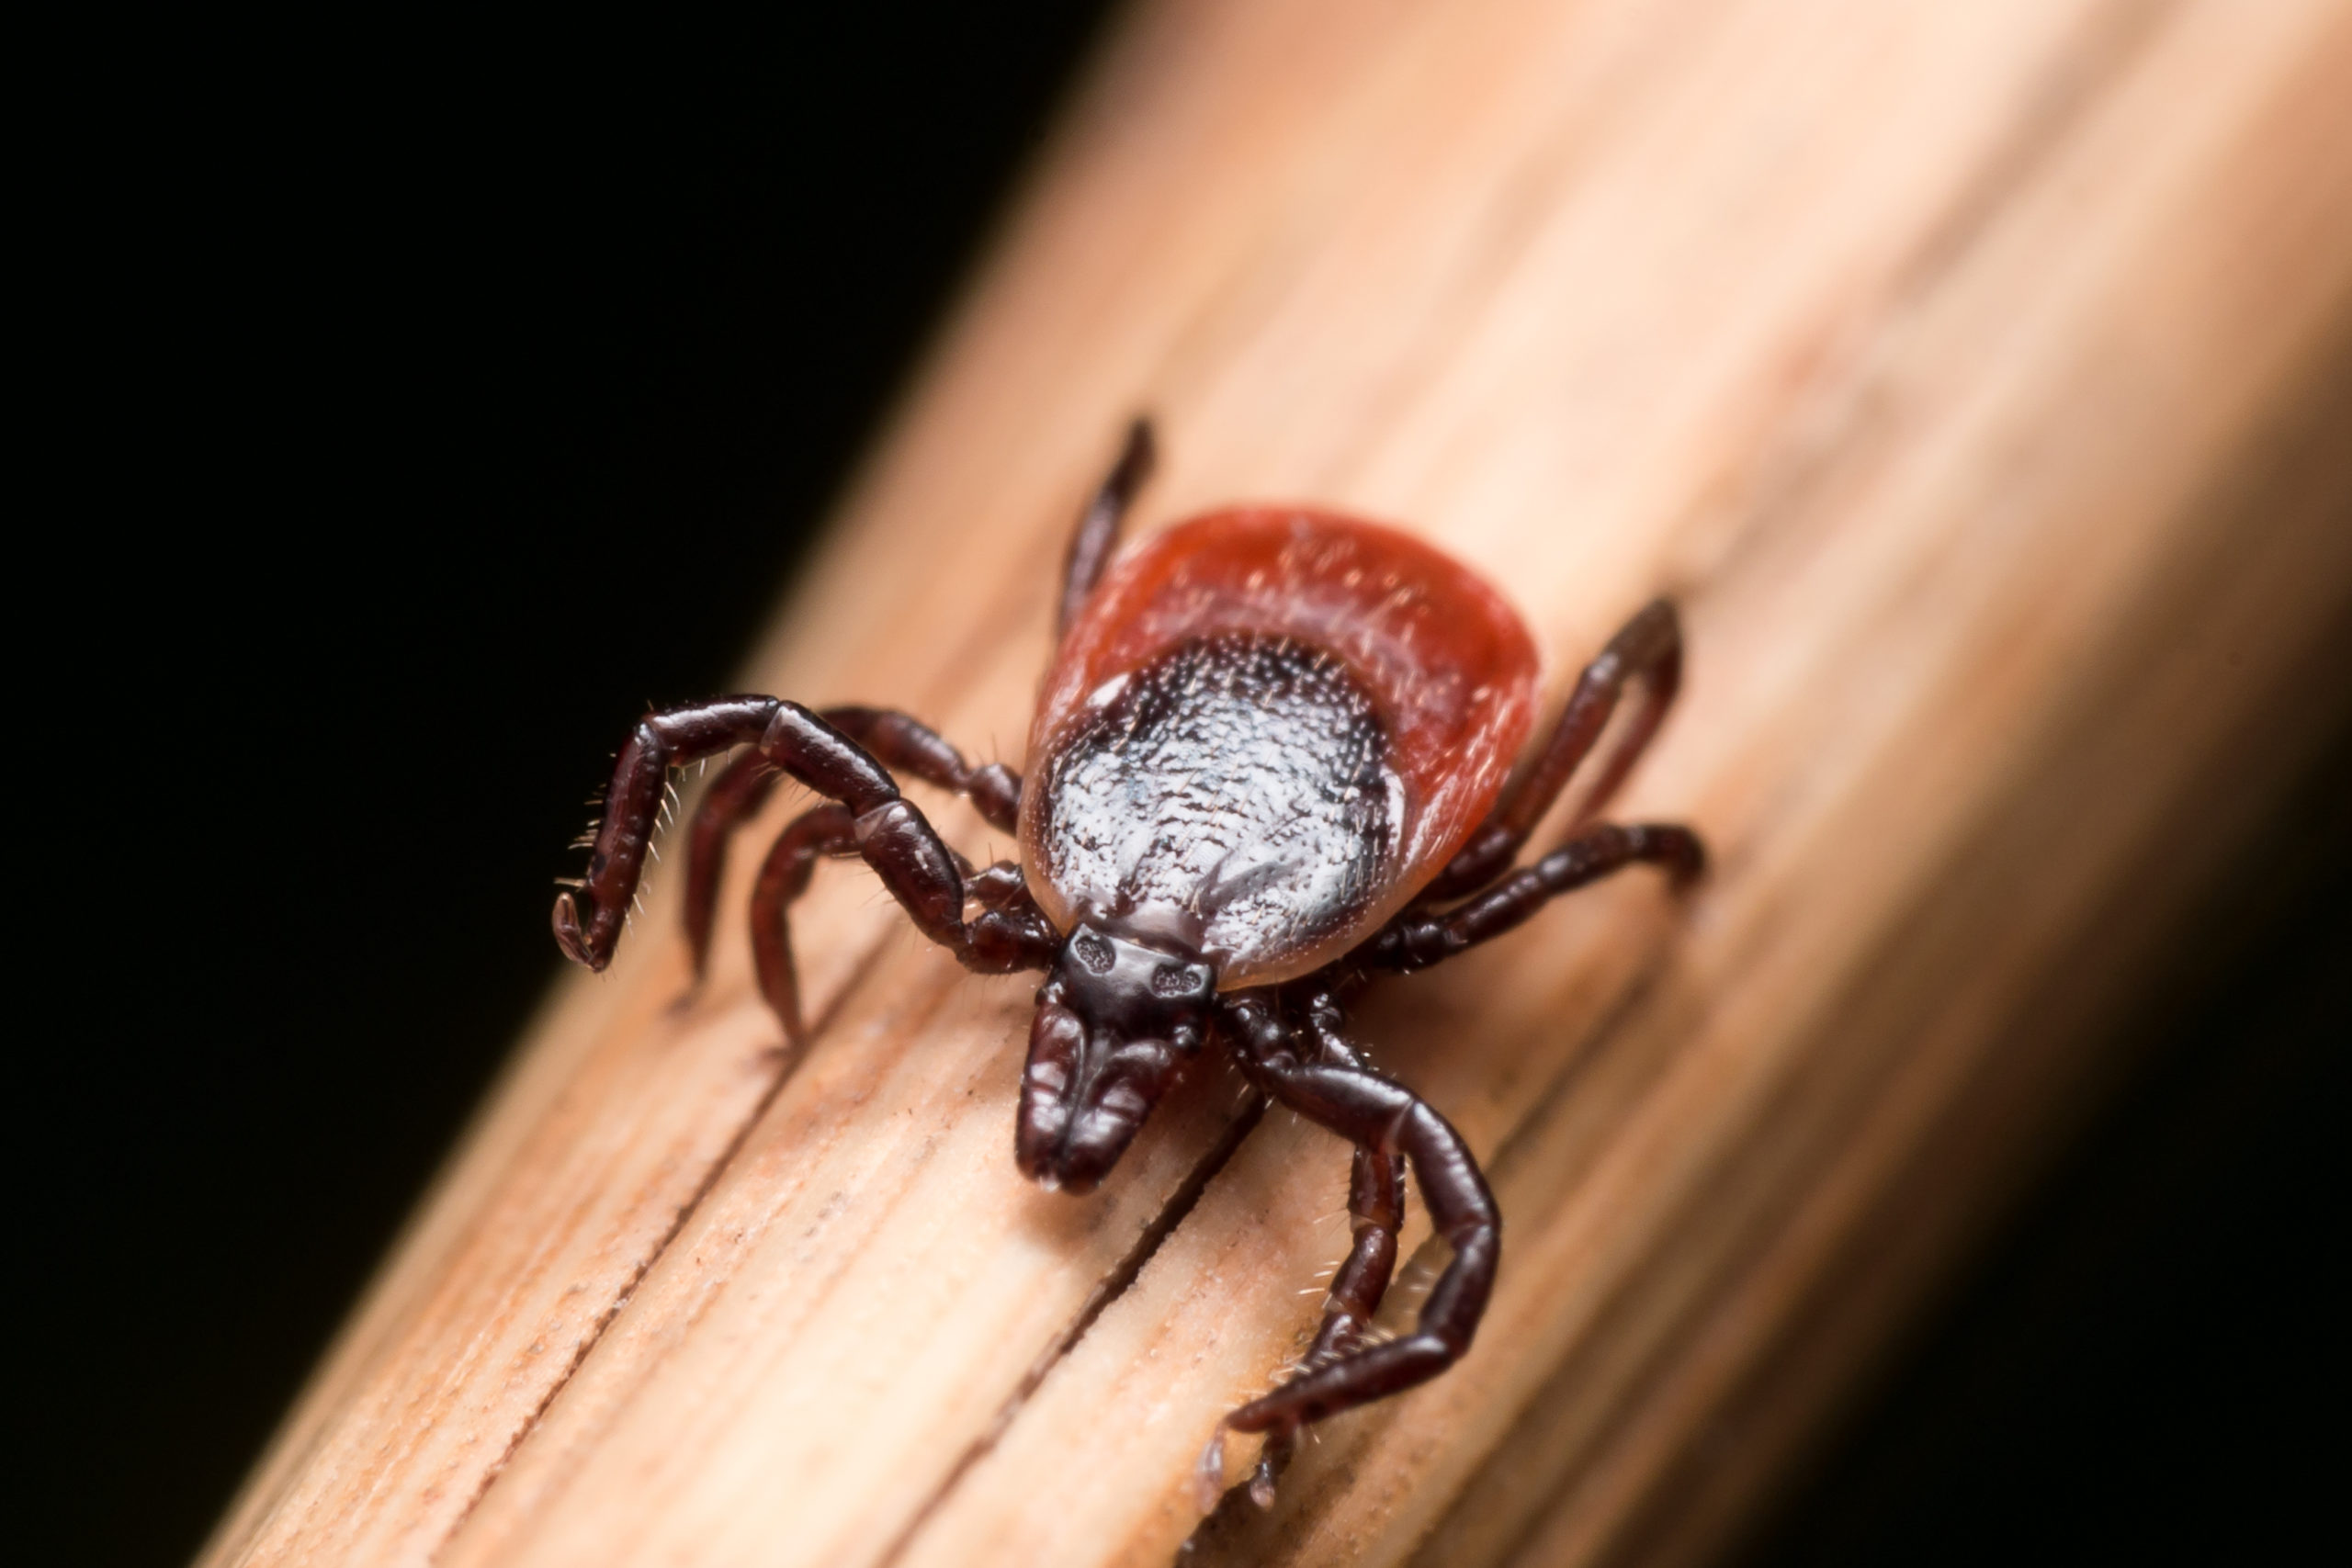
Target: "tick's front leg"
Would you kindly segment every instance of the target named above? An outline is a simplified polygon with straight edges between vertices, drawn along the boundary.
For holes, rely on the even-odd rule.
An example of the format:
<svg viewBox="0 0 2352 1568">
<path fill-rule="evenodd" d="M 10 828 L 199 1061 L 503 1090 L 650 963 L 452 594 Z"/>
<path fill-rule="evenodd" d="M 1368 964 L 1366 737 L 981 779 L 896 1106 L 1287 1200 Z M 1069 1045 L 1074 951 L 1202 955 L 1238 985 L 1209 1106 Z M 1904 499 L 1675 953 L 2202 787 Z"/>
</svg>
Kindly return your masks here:
<svg viewBox="0 0 2352 1568">
<path fill-rule="evenodd" d="M 856 741 L 798 704 L 748 695 L 655 713 L 643 719 L 620 756 L 578 901 L 571 892 L 559 896 L 553 914 L 554 932 L 565 954 L 599 971 L 608 964 L 639 880 L 672 766 L 752 741 L 767 762 L 847 808 L 854 847 L 923 933 L 954 952 L 967 966 L 987 974 L 1048 964 L 1057 945 L 1052 927 L 1035 908 L 991 901 L 975 921 L 963 919 L 966 888 L 961 865 L 920 810 L 901 796 L 889 772 Z"/>
<path fill-rule="evenodd" d="M 1223 1477 L 1223 1430 L 1266 1433 L 1274 1462 L 1253 1477 L 1252 1497 L 1263 1505 L 1272 1501 L 1272 1469 L 1296 1433 L 1307 1425 L 1423 1382 L 1451 1365 L 1467 1349 L 1492 1288 L 1499 1254 L 1499 1214 L 1476 1163 L 1456 1131 L 1418 1095 L 1352 1061 L 1336 1062 L 1300 1052 L 1298 1032 L 1282 1021 L 1269 998 L 1245 993 L 1227 1003 L 1223 1022 L 1244 1075 L 1276 1100 L 1354 1143 L 1376 1173 L 1400 1157 L 1411 1164 L 1436 1227 L 1454 1253 L 1423 1305 L 1413 1333 L 1383 1344 L 1357 1344 L 1227 1415 L 1202 1457 L 1201 1476 L 1204 1506 L 1213 1506 Z M 1394 1259 L 1394 1227 L 1384 1235 L 1360 1234 L 1351 1266 L 1362 1256 L 1383 1287 Z M 1361 1341 L 1361 1329 L 1342 1329 L 1346 1338 Z"/>
<path fill-rule="evenodd" d="M 1351 1228 L 1351 1250 L 1333 1275 L 1318 1332 L 1297 1365 L 1302 1372 L 1318 1370 L 1356 1348 L 1370 1329 L 1393 1277 L 1404 1213 L 1406 1162 L 1400 1153 L 1381 1154 L 1359 1145 L 1351 1163 L 1348 1212 Z M 1338 1032 L 1339 1010 L 1329 996 L 1317 996 L 1307 1010 L 1323 1064 L 1361 1069 L 1361 1058 Z M 1295 1433 L 1270 1433 L 1250 1482 L 1250 1496 L 1261 1506 L 1271 1506 L 1276 1483 L 1295 1450 Z"/>
<path fill-rule="evenodd" d="M 858 854 L 854 818 L 845 807 L 830 804 L 808 810 L 789 823 L 774 843 L 756 881 L 751 902 L 751 932 L 755 971 L 762 993 L 784 1028 L 789 1043 L 799 1046 L 806 1035 L 789 929 L 788 906 L 808 889 L 816 860 L 823 856 L 845 857 Z"/>
<path fill-rule="evenodd" d="M 585 878 L 557 898 L 551 921 L 560 948 L 575 961 L 600 971 L 609 963 L 641 877 L 665 795 L 670 768 L 729 751 L 739 744 L 756 744 L 765 770 L 790 774 L 860 814 L 897 799 L 898 789 L 887 772 L 859 747 L 800 705 L 763 695 L 724 697 L 647 715 L 618 755 Z M 720 792 L 737 807 L 755 804 L 767 789 L 761 773 L 747 764 L 729 771 Z"/>
<path fill-rule="evenodd" d="M 751 942 L 759 987 L 794 1046 L 803 1043 L 807 1034 L 790 934 L 789 908 L 807 890 L 819 858 L 852 859 L 861 854 L 854 817 L 843 807 L 825 804 L 797 817 L 777 837 L 760 870 L 750 902 Z M 976 873 L 959 863 L 966 897 L 982 907 L 981 921 L 1008 919 L 1025 925 L 1041 924 L 1045 919 L 1030 898 L 1017 865 L 1006 861 Z"/>
<path fill-rule="evenodd" d="M 862 706 L 830 707 L 818 716 L 829 726 L 857 743 L 886 768 L 969 798 L 988 823 L 1007 833 L 1016 829 L 1021 790 L 1020 776 L 1000 762 L 971 766 L 950 741 L 903 712 Z M 756 747 L 736 758 L 706 791 L 689 829 L 684 917 L 695 978 L 705 972 L 729 844 L 736 829 L 760 810 L 786 773 Z"/>
</svg>

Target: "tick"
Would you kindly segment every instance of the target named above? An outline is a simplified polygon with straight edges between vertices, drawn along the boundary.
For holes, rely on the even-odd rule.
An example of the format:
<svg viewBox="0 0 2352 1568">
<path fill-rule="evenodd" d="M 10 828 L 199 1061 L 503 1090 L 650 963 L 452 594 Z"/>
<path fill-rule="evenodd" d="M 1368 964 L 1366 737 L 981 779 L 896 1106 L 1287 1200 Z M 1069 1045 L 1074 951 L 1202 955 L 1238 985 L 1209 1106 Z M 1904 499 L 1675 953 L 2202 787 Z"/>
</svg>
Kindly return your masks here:
<svg viewBox="0 0 2352 1568">
<path fill-rule="evenodd" d="M 1170 526 L 1113 563 L 1122 519 L 1153 461 L 1150 428 L 1138 421 L 1069 540 L 1059 602 L 1057 647 L 1028 736 L 1029 783 L 998 762 L 974 767 L 947 740 L 906 714 L 862 706 L 812 710 L 774 696 L 729 696 L 649 714 L 620 752 L 586 875 L 555 900 L 553 931 L 567 956 L 601 971 L 620 938 L 673 766 L 748 746 L 708 789 L 689 829 L 684 925 L 698 975 L 706 958 L 728 838 L 786 775 L 825 798 L 782 830 L 758 875 L 750 910 L 757 980 L 792 1042 L 805 1033 L 786 919 L 819 856 L 862 857 L 922 931 L 978 973 L 1040 972 L 1013 1146 L 1023 1174 L 1051 1190 L 1094 1190 L 1188 1066 L 1216 1040 L 1259 1092 L 1352 1143 L 1352 1248 L 1332 1280 L 1319 1329 L 1294 1375 L 1224 1416 L 1201 1461 L 1204 1501 L 1222 1485 L 1224 1432 L 1267 1434 L 1250 1493 L 1265 1505 L 1302 1427 L 1430 1380 L 1467 1350 L 1497 1276 L 1500 1217 L 1477 1162 L 1453 1126 L 1416 1093 L 1370 1066 L 1344 1032 L 1347 1002 L 1373 977 L 1422 970 L 1518 926 L 1551 898 L 1634 863 L 1654 863 L 1683 885 L 1702 870 L 1702 846 L 1686 827 L 1589 821 L 1654 732 L 1679 682 L 1681 641 L 1671 604 L 1652 602 L 1587 666 L 1544 742 L 1517 768 L 1534 723 L 1539 658 L 1526 628 L 1500 595 L 1468 570 L 1408 535 L 1310 506 L 1236 506 Z M 1370 1329 L 1395 1266 L 1408 1164 L 1453 1255 L 1407 1334 L 1380 1339 Z M 894 772 L 967 797 L 991 826 L 1017 836 L 1023 858 L 975 870 L 901 794 Z M 1558 847 L 1521 866 L 1518 852 L 1590 752 L 1628 686 L 1640 695 Z"/>
</svg>

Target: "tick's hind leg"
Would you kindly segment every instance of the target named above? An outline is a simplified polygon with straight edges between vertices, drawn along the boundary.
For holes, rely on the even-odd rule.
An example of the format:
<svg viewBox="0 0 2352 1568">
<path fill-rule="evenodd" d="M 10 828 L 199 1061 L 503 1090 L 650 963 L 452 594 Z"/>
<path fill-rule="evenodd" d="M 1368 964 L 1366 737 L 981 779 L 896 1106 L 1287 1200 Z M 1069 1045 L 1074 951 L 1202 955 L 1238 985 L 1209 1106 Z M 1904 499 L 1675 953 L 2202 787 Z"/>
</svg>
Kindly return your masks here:
<svg viewBox="0 0 2352 1568">
<path fill-rule="evenodd" d="M 1004 832 L 1015 831 L 1022 784 L 1018 775 L 1000 762 L 972 767 L 944 737 L 902 712 L 862 706 L 825 709 L 819 716 L 886 767 L 970 798 L 985 820 Z M 684 916 L 696 980 L 705 973 L 727 852 L 735 829 L 760 810 L 785 773 L 756 748 L 736 758 L 706 792 L 690 826 Z M 780 1011 L 790 1030 L 793 1016 Z"/>
<path fill-rule="evenodd" d="M 1149 422 L 1139 418 L 1131 423 L 1121 453 L 1080 518 L 1068 547 L 1057 616 L 1056 634 L 1057 640 L 1076 617 L 1110 561 L 1125 513 L 1135 494 L 1149 474 L 1156 452 Z"/>
<path fill-rule="evenodd" d="M 1654 863 L 1667 870 L 1675 886 L 1686 886 L 1704 869 L 1704 850 L 1689 829 L 1671 824 L 1596 825 L 1579 833 L 1555 852 L 1514 873 L 1469 901 L 1442 914 L 1403 912 L 1351 955 L 1351 963 L 1363 969 L 1410 972 L 1423 969 L 1517 927 L 1553 898 L 1634 863 Z"/>
<path fill-rule="evenodd" d="M 1626 686 L 1636 685 L 1638 705 L 1622 738 L 1580 800 L 1578 820 L 1587 818 L 1607 802 L 1652 738 L 1680 684 L 1681 641 L 1679 619 L 1671 603 L 1659 598 L 1635 615 L 1585 669 L 1537 761 L 1498 804 L 1487 819 L 1425 891 L 1423 897 L 1440 899 L 1462 896 L 1487 884 L 1508 868 L 1541 818 L 1551 808 L 1600 737 Z"/>
<path fill-rule="evenodd" d="M 1244 995 L 1228 1005 L 1226 1019 L 1244 1075 L 1278 1101 L 1356 1144 L 1359 1152 L 1351 1207 L 1357 1215 L 1356 1242 L 1335 1284 L 1316 1348 L 1297 1375 L 1227 1416 L 1202 1458 L 1203 1508 L 1213 1507 L 1223 1481 L 1223 1431 L 1267 1433 L 1267 1450 L 1251 1482 L 1252 1499 L 1270 1506 L 1274 1478 L 1301 1427 L 1415 1385 L 1445 1370 L 1466 1350 L 1491 1290 L 1499 1252 L 1499 1215 L 1475 1159 L 1450 1123 L 1411 1091 L 1362 1066 L 1335 1033 L 1336 1014 L 1319 998 L 1313 1010 L 1320 1047 L 1311 1062 L 1297 1053 L 1297 1035 L 1261 998 Z M 1436 1226 L 1454 1253 L 1420 1310 L 1414 1332 L 1386 1343 L 1366 1344 L 1363 1332 L 1393 1270 L 1402 1203 L 1400 1164 L 1410 1162 Z"/>
</svg>

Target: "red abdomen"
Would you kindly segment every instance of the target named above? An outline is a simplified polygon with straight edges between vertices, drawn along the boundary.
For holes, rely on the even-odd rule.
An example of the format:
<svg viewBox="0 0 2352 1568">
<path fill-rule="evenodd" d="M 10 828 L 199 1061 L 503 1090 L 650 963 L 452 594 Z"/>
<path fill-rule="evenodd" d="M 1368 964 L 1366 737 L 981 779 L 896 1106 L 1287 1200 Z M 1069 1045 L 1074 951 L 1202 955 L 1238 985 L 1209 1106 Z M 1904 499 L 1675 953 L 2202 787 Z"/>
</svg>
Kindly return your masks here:
<svg viewBox="0 0 2352 1568">
<path fill-rule="evenodd" d="M 1521 619 L 1487 583 L 1428 545 L 1393 530 L 1308 508 L 1235 508 L 1187 521 L 1150 539 L 1113 568 L 1069 630 L 1047 675 L 1030 739 L 1021 829 L 1032 892 L 1062 930 L 1085 905 L 1143 926 L 1176 926 L 1219 963 L 1223 987 L 1268 983 L 1309 971 L 1358 942 L 1435 875 L 1489 811 L 1532 725 L 1538 659 Z"/>
</svg>

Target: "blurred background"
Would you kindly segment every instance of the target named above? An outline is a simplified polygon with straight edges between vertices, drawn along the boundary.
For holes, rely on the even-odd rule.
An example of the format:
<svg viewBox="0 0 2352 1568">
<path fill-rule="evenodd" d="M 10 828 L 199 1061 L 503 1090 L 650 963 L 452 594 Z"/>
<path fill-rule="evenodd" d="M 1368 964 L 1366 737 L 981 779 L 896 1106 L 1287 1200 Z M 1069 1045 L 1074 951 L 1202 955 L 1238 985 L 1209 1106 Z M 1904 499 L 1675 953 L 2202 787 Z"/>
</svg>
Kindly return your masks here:
<svg viewBox="0 0 2352 1568">
<path fill-rule="evenodd" d="M 36 1468 L 22 1474 L 34 1562 L 172 1563 L 193 1552 L 427 1182 L 557 967 L 545 908 L 609 753 L 642 705 L 722 689 L 1040 144 L 1109 7 L 1032 2 L 982 12 L 933 3 L 805 10 L 758 33 L 398 27 L 89 39 L 61 51 L 36 190 L 46 221 L 34 329 L 32 570 L 20 577 L 20 709 L 38 717 L 33 885 L 63 907 L 18 987 L 67 1023 L 24 1030 L 18 1288 L 39 1324 L 13 1359 Z M 2341 1476 L 2352 963 L 2352 745 L 2345 738 L 2200 916 L 2125 1024 L 2139 1065 L 1907 1341 L 1746 1551 L 1757 1565 L 2267 1555 L 2322 1524 Z M 648 574 L 654 547 L 690 569 Z"/>
</svg>

